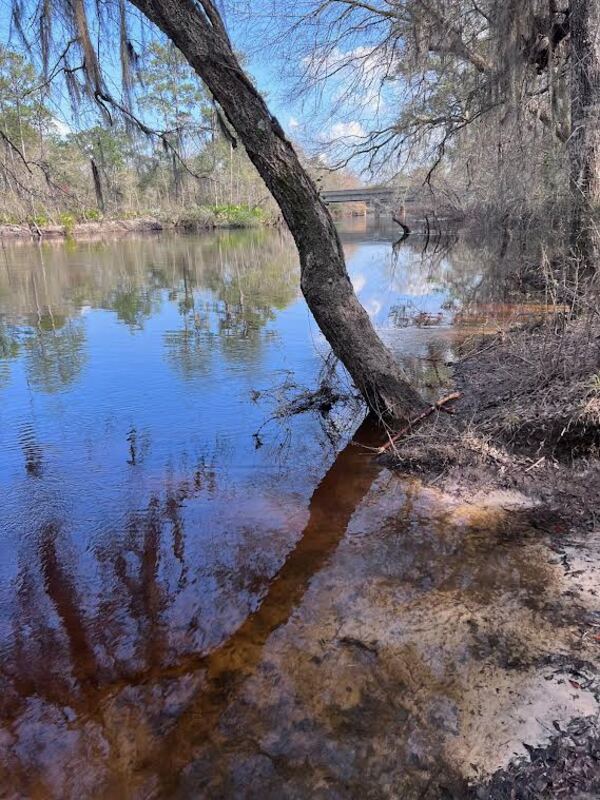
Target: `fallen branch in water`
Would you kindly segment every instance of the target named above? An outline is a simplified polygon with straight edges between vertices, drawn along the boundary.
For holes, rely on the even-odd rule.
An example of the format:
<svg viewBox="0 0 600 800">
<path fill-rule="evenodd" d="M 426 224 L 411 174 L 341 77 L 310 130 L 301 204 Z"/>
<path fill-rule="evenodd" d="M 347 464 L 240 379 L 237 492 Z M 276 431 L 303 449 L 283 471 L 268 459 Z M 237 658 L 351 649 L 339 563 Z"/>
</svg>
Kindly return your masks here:
<svg viewBox="0 0 600 800">
<path fill-rule="evenodd" d="M 401 227 L 403 231 L 403 235 L 399 241 L 399 242 L 403 242 L 410 235 L 411 231 L 410 227 L 402 221 L 394 214 L 392 217 L 393 221 Z"/>
<path fill-rule="evenodd" d="M 443 398 L 411 420 L 407 425 L 392 437 L 388 433 L 389 438 L 389 442 L 378 449 L 378 454 L 382 454 L 386 452 L 395 445 L 398 440 L 411 431 L 413 427 L 437 411 L 444 411 L 449 414 L 453 412 L 449 409 L 444 408 L 447 404 L 461 397 L 461 393 L 456 391 Z"/>
</svg>

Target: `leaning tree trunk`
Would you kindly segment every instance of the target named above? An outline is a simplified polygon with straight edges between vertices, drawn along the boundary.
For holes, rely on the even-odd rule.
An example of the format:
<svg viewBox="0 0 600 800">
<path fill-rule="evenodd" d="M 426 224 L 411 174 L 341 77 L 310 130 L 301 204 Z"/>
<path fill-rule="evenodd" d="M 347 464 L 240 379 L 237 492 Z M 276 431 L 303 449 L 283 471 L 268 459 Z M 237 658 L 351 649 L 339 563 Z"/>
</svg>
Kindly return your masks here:
<svg viewBox="0 0 600 800">
<path fill-rule="evenodd" d="M 572 240 L 574 254 L 581 259 L 585 268 L 597 270 L 600 251 L 597 213 L 600 209 L 600 0 L 571 0 L 569 17 L 571 37 L 571 102 L 572 132 L 569 141 L 569 152 L 571 167 L 571 183 L 573 195 Z"/>
<path fill-rule="evenodd" d="M 385 417 L 405 420 L 421 410 L 425 404 L 416 391 L 406 382 L 396 361 L 377 335 L 366 312 L 357 299 L 346 271 L 341 243 L 331 217 L 278 122 L 272 115 L 237 60 L 218 11 L 210 0 L 131 0 L 179 49 L 215 97 L 243 144 L 250 158 L 280 207 L 298 248 L 301 266 L 301 287 L 309 307 L 330 345 L 347 369 L 371 410 Z"/>
</svg>

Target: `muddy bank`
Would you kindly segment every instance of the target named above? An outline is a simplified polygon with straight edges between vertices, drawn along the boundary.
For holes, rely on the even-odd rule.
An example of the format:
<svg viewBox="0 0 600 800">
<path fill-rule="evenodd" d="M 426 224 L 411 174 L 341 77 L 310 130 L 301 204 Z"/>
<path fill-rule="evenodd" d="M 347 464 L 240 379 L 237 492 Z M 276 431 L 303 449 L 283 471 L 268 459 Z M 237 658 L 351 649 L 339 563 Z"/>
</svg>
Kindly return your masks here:
<svg viewBox="0 0 600 800">
<path fill-rule="evenodd" d="M 542 798 L 557 800 L 593 800 L 600 795 L 600 731 L 597 719 L 592 717 L 573 721 L 563 730 L 557 721 L 554 726 L 558 732 L 553 736 L 550 745 L 529 749 L 529 758 L 512 763 L 509 769 L 500 771 L 485 785 L 472 791 L 472 800 L 538 800 Z"/>
<path fill-rule="evenodd" d="M 475 336 L 462 344 L 462 356 L 453 366 L 454 387 L 463 393 L 452 415 L 440 414 L 404 438 L 389 461 L 396 469 L 409 471 L 464 499 L 477 498 L 477 492 L 516 491 L 524 493 L 549 512 L 562 514 L 570 526 L 582 532 L 595 530 L 597 505 L 600 493 L 600 325 L 594 320 L 581 320 L 565 326 L 564 320 L 556 318 L 494 336 Z"/>
<path fill-rule="evenodd" d="M 531 556 L 531 565 L 545 561 L 562 574 L 563 588 L 551 604 L 545 604 L 550 627 L 542 638 L 558 636 L 566 610 L 575 635 L 561 653 L 562 684 L 568 704 L 584 690 L 600 700 L 598 675 L 600 664 L 600 605 L 598 591 L 600 575 L 600 530 L 597 517 L 600 494 L 600 327 L 594 318 L 569 323 L 557 318 L 492 337 L 475 337 L 464 344 L 461 361 L 454 365 L 454 381 L 463 394 L 452 416 L 442 413 L 399 443 L 396 452 L 385 461 L 399 473 L 415 475 L 469 509 L 494 508 L 514 524 L 515 514 L 522 519 L 522 536 L 539 550 Z M 490 761 L 470 785 L 471 797 L 488 800 L 597 797 L 600 786 L 600 731 L 597 707 L 592 714 L 580 714 L 572 707 L 573 719 L 566 725 L 547 711 L 552 703 L 549 687 L 536 700 L 530 699 L 524 704 L 513 696 L 509 703 L 518 716 L 530 720 L 546 715 L 542 745 L 525 730 L 519 737 L 527 752 L 513 755 L 490 776 Z M 499 623 L 496 637 L 489 641 L 490 651 L 501 657 L 504 643 L 513 636 L 512 620 Z M 505 736 L 500 715 L 495 733 L 498 756 Z M 553 659 L 533 657 L 540 675 L 551 666 Z M 513 652 L 504 666 L 519 672 L 524 668 Z M 531 641 L 523 652 L 530 662 L 534 652 Z"/>
</svg>

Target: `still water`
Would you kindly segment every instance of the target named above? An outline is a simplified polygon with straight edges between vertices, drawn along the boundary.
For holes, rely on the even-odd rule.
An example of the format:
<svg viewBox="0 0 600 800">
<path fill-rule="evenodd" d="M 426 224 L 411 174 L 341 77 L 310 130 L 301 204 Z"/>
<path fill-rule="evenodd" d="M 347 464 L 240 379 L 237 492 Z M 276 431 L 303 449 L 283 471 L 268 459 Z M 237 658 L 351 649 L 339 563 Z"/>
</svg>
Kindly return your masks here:
<svg viewBox="0 0 600 800">
<path fill-rule="evenodd" d="M 484 763 L 492 744 L 473 722 L 482 670 L 501 670 L 486 661 L 486 643 L 463 621 L 494 604 L 495 623 L 541 635 L 549 624 L 542 610 L 558 579 L 549 567 L 533 568 L 531 546 L 506 541 L 496 517 L 469 513 L 381 469 L 363 448 L 348 443 L 363 413 L 357 404 L 291 416 L 279 412 L 301 392 L 318 386 L 329 351 L 300 295 L 297 259 L 289 236 L 277 231 L 249 231 L 100 242 L 3 246 L 0 266 L 0 796 L 10 798 L 284 797 L 434 797 L 463 780 L 462 763 Z M 444 363 L 452 359 L 452 319 L 482 281 L 481 255 L 457 245 L 450 255 L 421 254 L 418 247 L 395 248 L 387 232 L 367 230 L 361 220 L 342 231 L 351 279 L 374 323 L 424 391 L 436 396 L 447 379 Z M 496 704 L 510 688 L 486 675 Z M 356 434 L 358 442 L 373 443 L 373 433 L 365 423 Z"/>
</svg>

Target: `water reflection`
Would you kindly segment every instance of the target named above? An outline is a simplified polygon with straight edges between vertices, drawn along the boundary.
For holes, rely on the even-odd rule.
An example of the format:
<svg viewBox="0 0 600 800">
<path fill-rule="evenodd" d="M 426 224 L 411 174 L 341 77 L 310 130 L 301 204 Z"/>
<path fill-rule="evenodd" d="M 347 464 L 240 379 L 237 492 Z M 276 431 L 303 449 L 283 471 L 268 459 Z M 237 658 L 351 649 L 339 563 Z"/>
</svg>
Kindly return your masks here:
<svg viewBox="0 0 600 800">
<path fill-rule="evenodd" d="M 280 796 L 280 788 L 291 783 L 290 796 L 319 796 L 321 785 L 342 797 L 353 797 L 373 786 L 388 787 L 408 798 L 463 795 L 466 786 L 455 757 L 477 761 L 476 748 L 496 748 L 497 724 L 505 725 L 504 736 L 515 736 L 504 716 L 515 692 L 531 693 L 531 665 L 552 662 L 557 644 L 570 637 L 568 617 L 557 627 L 556 604 L 562 592 L 560 569 L 548 565 L 539 545 L 528 536 L 527 517 L 463 507 L 383 473 L 364 448 L 379 441 L 367 420 L 330 467 L 310 499 L 303 528 L 299 514 L 292 523 L 299 536 L 276 569 L 254 568 L 256 557 L 268 552 L 269 541 L 251 542 L 235 561 L 201 574 L 251 602 L 211 642 L 196 637 L 200 622 L 187 605 L 183 620 L 175 611 L 198 564 L 189 549 L 183 506 L 204 490 L 218 491 L 209 467 L 181 485 L 171 484 L 164 499 L 152 495 L 145 509 L 127 515 L 123 541 L 107 543 L 96 552 L 103 594 L 92 612 L 73 543 L 59 520 L 44 524 L 34 535 L 36 554 L 22 557 L 12 626 L 13 644 L 3 652 L 2 717 L 10 736 L 0 742 L 5 781 L 19 797 L 77 797 Z M 539 675 L 546 697 L 562 700 L 560 680 Z M 489 703 L 495 709 L 491 719 L 482 713 Z M 204 610 L 215 619 L 219 606 Z"/>
<path fill-rule="evenodd" d="M 272 386 L 315 386 L 328 351 L 299 295 L 297 260 L 289 238 L 276 230 L 98 243 L 7 247 L 0 275 L 0 526 L 2 537 L 0 568 L 0 779 L 9 797 L 283 796 L 281 786 L 291 784 L 290 796 L 356 796 L 364 790 L 363 778 L 385 786 L 385 761 L 396 751 L 394 779 L 410 793 L 423 791 L 433 756 L 449 758 L 445 742 L 435 742 L 431 719 L 462 725 L 457 697 L 470 690 L 477 663 L 491 663 L 489 625 L 464 632 L 464 609 L 508 608 L 525 623 L 532 609 L 540 631 L 547 625 L 539 600 L 556 592 L 556 574 L 528 566 L 518 543 L 503 541 L 501 519 L 485 519 L 489 540 L 443 505 L 399 483 L 399 500 L 391 504 L 380 482 L 390 480 L 366 454 L 374 432 L 366 422 L 344 448 L 355 422 L 335 407 L 320 414 L 301 414 L 261 429 L 261 448 L 252 437 L 270 415 Z M 376 324 L 424 390 L 436 394 L 447 379 L 453 304 L 482 284 L 477 256 L 460 249 L 434 260 L 412 247 L 392 248 L 392 236 L 343 233 L 352 281 Z M 445 622 L 454 644 L 444 653 L 423 633 Z M 399 326 L 400 308 L 435 318 L 436 324 Z M 493 536 L 505 546 L 504 559 L 493 559 Z M 449 616 L 444 603 L 451 593 L 458 617 Z M 426 674 L 415 700 L 414 674 Z M 506 586 L 517 603 L 504 605 Z"/>
<path fill-rule="evenodd" d="M 5 648 L 2 669 L 2 718 L 18 728 L 17 739 L 32 737 L 37 747 L 9 748 L 5 754 L 12 785 L 21 792 L 40 791 L 43 796 L 63 796 L 80 785 L 67 786 L 64 774 L 57 785 L 37 774 L 32 784 L 31 773 L 40 767 L 38 747 L 52 751 L 53 745 L 39 729 L 50 723 L 58 736 L 77 731 L 83 747 L 87 736 L 85 720 L 93 719 L 102 729 L 106 724 L 106 709 L 117 697 L 139 687 L 190 677 L 203 680 L 178 717 L 172 736 L 160 741 L 161 759 L 174 768 L 160 771 L 167 783 L 177 779 L 177 764 L 211 728 L 233 690 L 257 667 L 263 647 L 270 633 L 283 624 L 300 601 L 310 579 L 337 546 L 358 503 L 364 498 L 379 470 L 359 445 L 374 442 L 375 431 L 365 422 L 354 441 L 338 457 L 309 501 L 307 524 L 279 570 L 266 583 L 262 567 L 252 575 L 252 564 L 262 553 L 240 553 L 241 563 L 211 570 L 210 577 L 240 597 L 254 597 L 257 607 L 212 650 L 196 637 L 198 618 L 186 620 L 185 635 L 178 643 L 173 635 L 173 611 L 178 597 L 186 592 L 190 562 L 186 555 L 183 504 L 199 494 L 216 492 L 214 471 L 201 464 L 190 481 L 168 486 L 164 503 L 154 494 L 143 511 L 127 515 L 123 540 L 97 552 L 103 594 L 93 614 L 89 613 L 89 598 L 84 599 L 81 572 L 63 524 L 58 519 L 43 523 L 33 538 L 37 552 L 33 559 L 23 554 L 16 584 L 19 588 L 12 616 L 13 647 Z M 138 709 L 140 724 L 146 715 L 170 716 L 158 696 Z M 112 764 L 93 763 L 89 768 L 100 770 L 89 778 L 103 786 Z M 29 713 L 32 704 L 38 709 L 39 719 L 31 729 Z M 52 720 L 56 708 L 65 721 Z M 152 757 L 153 742 L 143 759 Z M 190 650 L 196 640 L 200 650 Z"/>
</svg>

